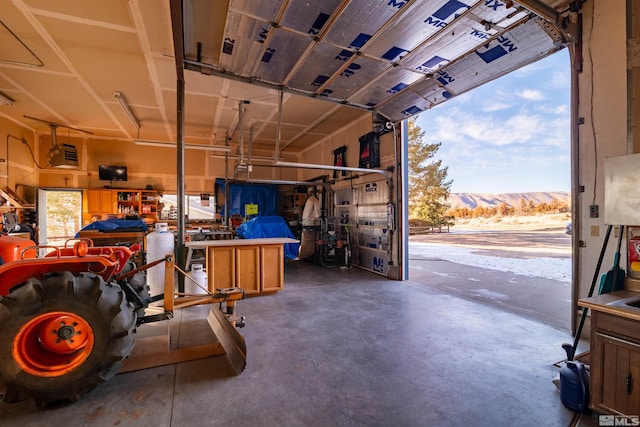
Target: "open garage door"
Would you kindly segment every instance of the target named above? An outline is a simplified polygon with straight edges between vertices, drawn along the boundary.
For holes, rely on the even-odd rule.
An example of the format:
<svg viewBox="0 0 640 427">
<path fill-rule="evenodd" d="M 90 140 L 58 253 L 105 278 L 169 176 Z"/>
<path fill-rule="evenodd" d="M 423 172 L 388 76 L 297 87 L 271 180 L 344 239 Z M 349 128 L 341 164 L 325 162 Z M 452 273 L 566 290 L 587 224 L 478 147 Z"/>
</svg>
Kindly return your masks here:
<svg viewBox="0 0 640 427">
<path fill-rule="evenodd" d="M 463 0 L 377 0 L 331 0 L 319 2 L 295 1 L 266 2 L 257 0 L 230 0 L 229 4 L 202 0 L 184 0 L 185 68 L 234 78 L 378 112 L 391 121 L 397 122 L 561 49 L 567 41 L 557 12 L 539 1 Z"/>
</svg>

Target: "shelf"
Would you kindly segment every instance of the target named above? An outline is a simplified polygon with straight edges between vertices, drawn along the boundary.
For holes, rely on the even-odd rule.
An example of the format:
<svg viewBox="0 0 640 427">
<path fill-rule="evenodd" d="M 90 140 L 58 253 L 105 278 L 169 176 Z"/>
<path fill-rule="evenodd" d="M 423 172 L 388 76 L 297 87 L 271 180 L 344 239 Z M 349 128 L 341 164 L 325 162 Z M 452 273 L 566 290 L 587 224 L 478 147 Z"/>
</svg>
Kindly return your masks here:
<svg viewBox="0 0 640 427">
<path fill-rule="evenodd" d="M 156 198 L 157 194 L 155 191 L 151 191 L 132 189 L 84 189 L 83 214 L 83 222 L 86 224 L 96 220 L 105 219 L 113 216 L 122 217 L 126 215 L 136 215 L 148 222 L 152 223 L 157 221 L 157 202 Z"/>
</svg>

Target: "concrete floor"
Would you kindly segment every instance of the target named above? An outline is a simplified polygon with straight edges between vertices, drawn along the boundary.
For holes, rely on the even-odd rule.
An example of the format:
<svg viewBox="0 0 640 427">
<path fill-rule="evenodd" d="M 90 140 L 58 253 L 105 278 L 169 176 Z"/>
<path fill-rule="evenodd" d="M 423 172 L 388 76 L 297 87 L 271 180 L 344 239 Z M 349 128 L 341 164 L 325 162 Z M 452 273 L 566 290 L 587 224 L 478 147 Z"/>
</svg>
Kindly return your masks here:
<svg viewBox="0 0 640 427">
<path fill-rule="evenodd" d="M 247 317 L 247 325 L 242 331 L 248 346 L 247 368 L 240 376 L 231 376 L 223 356 L 118 375 L 77 402 L 36 409 L 30 402 L 0 405 L 1 426 L 218 426 L 440 426 L 459 425 L 568 426 L 575 415 L 564 407 L 552 381 L 559 370 L 553 364 L 565 358 L 561 343 L 572 341 L 569 330 L 527 315 L 527 310 L 508 309 L 503 302 L 491 304 L 489 300 L 467 298 L 456 290 L 451 292 L 429 285 L 428 269 L 412 271 L 412 280 L 397 283 L 361 270 L 325 269 L 311 264 L 289 262 L 284 288 L 279 294 L 245 299 L 238 304 L 238 313 Z M 183 317 L 206 317 L 206 307 L 185 310 Z M 535 286 L 535 279 L 522 278 L 523 288 Z M 455 263 L 440 268 L 459 269 Z M 485 275 L 486 280 L 498 280 L 494 276 Z M 580 425 L 590 425 L 587 419 Z"/>
</svg>

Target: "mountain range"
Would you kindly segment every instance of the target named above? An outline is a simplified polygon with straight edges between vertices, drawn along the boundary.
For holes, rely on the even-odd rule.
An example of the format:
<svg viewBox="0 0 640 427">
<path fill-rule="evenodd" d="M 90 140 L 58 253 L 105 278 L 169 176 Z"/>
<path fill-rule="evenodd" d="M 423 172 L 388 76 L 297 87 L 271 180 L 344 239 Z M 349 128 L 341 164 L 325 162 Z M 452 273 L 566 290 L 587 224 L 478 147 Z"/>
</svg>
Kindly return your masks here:
<svg viewBox="0 0 640 427">
<path fill-rule="evenodd" d="M 497 207 L 503 202 L 510 206 L 517 208 L 520 204 L 520 200 L 524 199 L 527 203 L 531 200 L 535 204 L 546 203 L 550 203 L 554 198 L 570 205 L 571 192 L 565 191 L 552 191 L 550 192 L 534 192 L 512 193 L 495 194 L 485 193 L 451 193 L 446 203 L 450 205 L 451 209 L 464 208 L 472 209 L 478 206 L 485 207 Z"/>
</svg>

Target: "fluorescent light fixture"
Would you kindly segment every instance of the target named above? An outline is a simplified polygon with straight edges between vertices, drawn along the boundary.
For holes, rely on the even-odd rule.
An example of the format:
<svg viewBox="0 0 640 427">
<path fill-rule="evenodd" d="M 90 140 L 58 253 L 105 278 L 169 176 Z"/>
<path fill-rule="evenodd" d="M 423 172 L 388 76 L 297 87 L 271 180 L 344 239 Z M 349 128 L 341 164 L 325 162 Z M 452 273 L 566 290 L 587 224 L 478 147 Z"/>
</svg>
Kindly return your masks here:
<svg viewBox="0 0 640 427">
<path fill-rule="evenodd" d="M 4 94 L 0 92 L 0 105 L 13 105 L 15 101 Z"/>
<path fill-rule="evenodd" d="M 207 145 L 185 144 L 185 149 L 212 151 L 224 152 L 229 153 L 233 149 L 229 146 L 213 145 Z M 159 141 L 147 140 L 135 139 L 134 142 L 137 145 L 141 145 L 158 147 L 169 148 L 177 148 L 177 145 L 175 143 L 171 143 Z"/>
<path fill-rule="evenodd" d="M 138 130 L 140 126 L 140 125 L 139 121 L 134 114 L 123 95 L 119 92 L 114 92 L 114 95 L 118 101 L 122 108 L 128 116 L 131 121 Z"/>
</svg>

